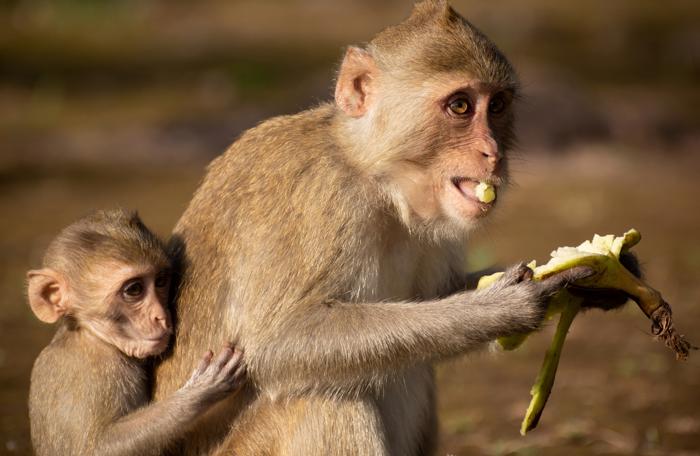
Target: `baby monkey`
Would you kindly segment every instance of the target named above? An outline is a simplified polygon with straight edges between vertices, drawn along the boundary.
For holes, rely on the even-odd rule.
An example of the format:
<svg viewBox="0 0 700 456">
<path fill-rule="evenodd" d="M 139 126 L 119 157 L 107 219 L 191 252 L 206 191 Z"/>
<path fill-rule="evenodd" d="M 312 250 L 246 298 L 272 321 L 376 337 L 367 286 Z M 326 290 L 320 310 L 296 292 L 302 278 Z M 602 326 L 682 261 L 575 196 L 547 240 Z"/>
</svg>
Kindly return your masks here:
<svg viewBox="0 0 700 456">
<path fill-rule="evenodd" d="M 38 357 L 32 371 L 29 404 L 32 441 L 37 455 L 137 455 L 160 454 L 185 434 L 192 422 L 217 402 L 238 390 L 244 381 L 245 371 L 241 352 L 227 344 L 215 360 L 211 351 L 206 353 L 185 385 L 165 400 L 149 404 L 149 379 L 145 359 L 163 352 L 167 348 L 173 329 L 167 305 L 170 283 L 170 260 L 162 243 L 142 222 L 136 213 L 113 210 L 97 212 L 65 228 L 50 245 L 43 260 L 43 269 L 28 271 L 28 296 L 31 309 L 41 321 L 52 323 L 60 320 L 60 326 L 54 338 Z"/>
</svg>

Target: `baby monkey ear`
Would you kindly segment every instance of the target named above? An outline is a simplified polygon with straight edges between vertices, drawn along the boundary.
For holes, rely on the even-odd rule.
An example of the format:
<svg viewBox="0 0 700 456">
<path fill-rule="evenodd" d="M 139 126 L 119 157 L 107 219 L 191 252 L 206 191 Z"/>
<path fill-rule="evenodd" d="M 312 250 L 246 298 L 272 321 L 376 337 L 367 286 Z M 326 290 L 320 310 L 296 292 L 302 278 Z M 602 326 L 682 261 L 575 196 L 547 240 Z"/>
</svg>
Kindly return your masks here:
<svg viewBox="0 0 700 456">
<path fill-rule="evenodd" d="M 31 309 L 38 319 L 47 323 L 53 323 L 66 313 L 66 294 L 65 283 L 62 279 L 59 273 L 49 268 L 45 268 L 38 270 L 32 270 L 27 273 L 28 287 L 28 298 Z"/>
<path fill-rule="evenodd" d="M 349 47 L 343 60 L 338 76 L 335 92 L 335 100 L 337 105 L 348 115 L 352 117 L 361 117 L 367 112 L 369 105 L 373 100 L 372 98 L 374 93 L 373 80 L 378 71 L 373 57 L 369 52 L 357 47 Z"/>
</svg>

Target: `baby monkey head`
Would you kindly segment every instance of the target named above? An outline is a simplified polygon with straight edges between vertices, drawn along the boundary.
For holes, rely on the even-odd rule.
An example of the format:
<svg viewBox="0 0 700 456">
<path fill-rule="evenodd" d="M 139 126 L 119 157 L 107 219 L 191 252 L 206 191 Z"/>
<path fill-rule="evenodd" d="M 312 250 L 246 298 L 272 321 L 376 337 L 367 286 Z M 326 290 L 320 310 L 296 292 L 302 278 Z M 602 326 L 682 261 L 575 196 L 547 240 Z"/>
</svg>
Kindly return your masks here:
<svg viewBox="0 0 700 456">
<path fill-rule="evenodd" d="M 72 330 L 85 331 L 132 357 L 143 358 L 159 354 L 167 347 L 172 331 L 172 324 L 167 305 L 170 288 L 171 262 L 162 243 L 143 223 L 136 213 L 118 210 L 96 212 L 68 226 L 51 242 L 44 257 L 42 269 L 28 271 L 28 298 L 32 311 L 41 321 L 52 323 L 62 318 L 66 320 Z"/>
</svg>

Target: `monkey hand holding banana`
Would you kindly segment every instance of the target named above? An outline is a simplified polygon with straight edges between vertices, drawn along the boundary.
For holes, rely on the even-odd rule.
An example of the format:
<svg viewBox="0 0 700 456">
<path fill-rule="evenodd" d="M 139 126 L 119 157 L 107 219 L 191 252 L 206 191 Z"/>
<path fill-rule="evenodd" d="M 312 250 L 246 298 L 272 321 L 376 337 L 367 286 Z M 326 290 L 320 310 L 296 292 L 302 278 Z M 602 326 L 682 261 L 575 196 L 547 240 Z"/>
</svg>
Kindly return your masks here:
<svg viewBox="0 0 700 456">
<path fill-rule="evenodd" d="M 675 354 L 678 360 L 685 360 L 693 346 L 678 333 L 673 325 L 671 308 L 658 291 L 649 286 L 630 272 L 620 261 L 620 257 L 641 240 L 641 235 L 637 230 L 631 229 L 622 236 L 616 237 L 612 235 L 603 236 L 595 235 L 592 241 L 585 241 L 577 247 L 561 247 L 551 253 L 551 258 L 548 263 L 537 267 L 534 261 L 527 265 L 533 270 L 533 279 L 542 280 L 562 271 L 578 266 L 587 266 L 594 270 L 594 274 L 572 284 L 577 288 L 601 290 L 619 290 L 637 303 L 640 308 L 652 323 L 651 330 L 653 335 L 665 343 Z M 559 312 L 561 316 L 552 341 L 531 391 L 532 398 L 521 426 L 522 435 L 536 427 L 552 388 L 561 352 L 568 329 L 584 303 L 585 298 L 576 295 L 565 289 L 553 296 L 548 305 L 547 318 L 551 318 Z M 520 346 L 529 334 L 519 334 L 514 336 L 498 339 L 498 343 L 506 350 L 512 350 Z M 504 273 L 498 272 L 481 278 L 478 284 L 478 288 L 488 287 Z"/>
</svg>

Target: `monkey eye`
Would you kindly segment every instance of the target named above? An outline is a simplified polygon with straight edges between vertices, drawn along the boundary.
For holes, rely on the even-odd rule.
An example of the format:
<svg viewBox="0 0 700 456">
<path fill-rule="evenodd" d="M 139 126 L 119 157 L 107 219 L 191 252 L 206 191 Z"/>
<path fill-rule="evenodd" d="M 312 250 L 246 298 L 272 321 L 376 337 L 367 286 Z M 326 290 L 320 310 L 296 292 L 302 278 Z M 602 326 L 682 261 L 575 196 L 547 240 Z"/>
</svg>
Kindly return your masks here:
<svg viewBox="0 0 700 456">
<path fill-rule="evenodd" d="M 170 280 L 170 276 L 168 271 L 162 271 L 156 276 L 155 281 L 155 287 L 158 288 L 163 288 L 168 286 Z"/>
<path fill-rule="evenodd" d="M 470 102 L 467 98 L 463 97 L 458 97 L 453 99 L 448 102 L 448 107 L 451 112 L 456 115 L 461 116 L 466 114 L 471 111 L 471 106 Z"/>
<path fill-rule="evenodd" d="M 135 300 L 139 298 L 143 295 L 145 288 L 143 283 L 141 279 L 135 279 L 126 283 L 122 288 L 121 292 L 124 298 L 131 301 Z"/>
<path fill-rule="evenodd" d="M 499 114 L 503 112 L 506 108 L 507 104 L 505 97 L 502 93 L 498 93 L 493 96 L 489 102 L 488 109 L 489 113 L 494 114 Z"/>
</svg>

